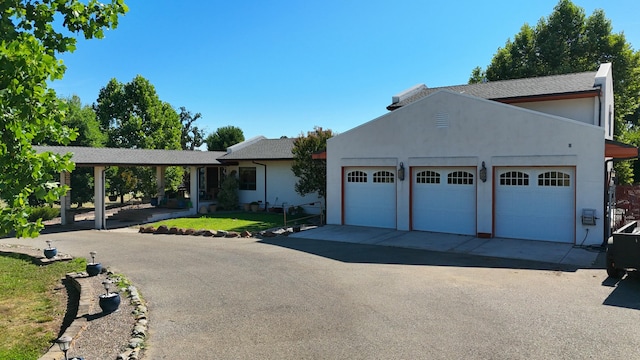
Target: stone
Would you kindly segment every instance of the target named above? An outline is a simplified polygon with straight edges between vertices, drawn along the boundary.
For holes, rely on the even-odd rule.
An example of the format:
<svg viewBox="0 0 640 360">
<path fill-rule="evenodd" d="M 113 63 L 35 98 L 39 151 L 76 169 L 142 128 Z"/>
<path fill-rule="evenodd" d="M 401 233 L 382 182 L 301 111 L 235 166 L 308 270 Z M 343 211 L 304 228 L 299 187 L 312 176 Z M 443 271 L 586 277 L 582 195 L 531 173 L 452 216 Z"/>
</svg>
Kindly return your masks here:
<svg viewBox="0 0 640 360">
<path fill-rule="evenodd" d="M 178 232 L 178 228 L 176 227 L 171 227 L 168 231 L 169 234 L 177 234 Z"/>
<path fill-rule="evenodd" d="M 184 232 L 184 235 L 191 235 L 196 232 L 195 231 L 195 230 L 191 228 L 188 228 L 190 229 L 186 229 Z"/>
<path fill-rule="evenodd" d="M 167 234 L 169 231 L 168 227 L 165 225 L 161 225 L 156 229 L 154 233 L 157 234 Z"/>
<path fill-rule="evenodd" d="M 252 233 L 246 230 L 244 230 L 241 234 L 242 237 L 248 238 L 252 237 Z"/>
<path fill-rule="evenodd" d="M 233 231 L 229 231 L 225 236 L 225 237 L 230 238 L 235 238 L 240 236 L 241 235 L 237 232 Z"/>
<path fill-rule="evenodd" d="M 138 347 L 141 346 L 144 341 L 144 340 L 140 338 L 135 337 L 129 340 L 129 347 L 133 349 Z"/>
<path fill-rule="evenodd" d="M 225 237 L 227 235 L 227 231 L 223 230 L 218 230 L 215 234 L 214 236 L 217 237 Z"/>
<path fill-rule="evenodd" d="M 127 360 L 129 359 L 132 352 L 132 350 L 128 350 L 118 355 L 117 360 Z"/>
<path fill-rule="evenodd" d="M 146 337 L 146 326 L 136 325 L 133 330 L 133 335 L 142 335 L 142 337 Z"/>
<path fill-rule="evenodd" d="M 271 231 L 264 231 L 260 233 L 263 237 L 270 238 L 278 236 L 272 231 Z"/>
<path fill-rule="evenodd" d="M 203 234 L 202 235 L 206 237 L 210 237 L 214 236 L 214 232 L 213 232 L 210 230 L 204 230 Z"/>
<path fill-rule="evenodd" d="M 146 227 L 140 227 L 139 233 L 154 233 L 156 229 L 154 227 L 150 226 Z"/>
</svg>

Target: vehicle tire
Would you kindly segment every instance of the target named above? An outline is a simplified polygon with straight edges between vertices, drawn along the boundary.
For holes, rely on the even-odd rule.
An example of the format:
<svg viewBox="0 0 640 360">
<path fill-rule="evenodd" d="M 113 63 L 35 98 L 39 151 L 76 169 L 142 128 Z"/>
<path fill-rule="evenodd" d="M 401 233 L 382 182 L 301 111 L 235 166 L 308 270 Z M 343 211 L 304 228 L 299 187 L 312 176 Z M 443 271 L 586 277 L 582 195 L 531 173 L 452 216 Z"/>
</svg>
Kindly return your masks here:
<svg viewBox="0 0 640 360">
<path fill-rule="evenodd" d="M 626 271 L 623 269 L 616 268 L 613 259 L 608 258 L 607 261 L 606 268 L 608 276 L 612 277 L 613 278 L 620 279 L 625 275 Z"/>
</svg>

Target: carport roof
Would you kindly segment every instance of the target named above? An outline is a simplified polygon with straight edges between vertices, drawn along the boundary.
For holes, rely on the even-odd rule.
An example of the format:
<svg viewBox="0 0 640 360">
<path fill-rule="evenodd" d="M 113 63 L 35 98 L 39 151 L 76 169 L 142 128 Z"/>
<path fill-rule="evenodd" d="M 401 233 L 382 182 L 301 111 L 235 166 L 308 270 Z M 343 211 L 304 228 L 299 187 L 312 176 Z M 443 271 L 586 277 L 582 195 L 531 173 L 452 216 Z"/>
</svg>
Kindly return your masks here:
<svg viewBox="0 0 640 360">
<path fill-rule="evenodd" d="M 598 88 L 594 87 L 597 71 L 517 79 L 497 81 L 482 83 L 430 88 L 425 87 L 400 101 L 387 106 L 387 110 L 394 110 L 418 100 L 435 92 L 443 89 L 491 100 L 503 102 L 518 102 L 518 100 L 530 99 L 540 97 L 571 95 L 577 96 L 582 95 L 597 94 Z"/>
<path fill-rule="evenodd" d="M 34 146 L 34 148 L 39 154 L 48 151 L 59 154 L 73 153 L 72 160 L 78 166 L 203 166 L 222 165 L 217 159 L 226 153 L 219 151 L 195 151 L 173 150 L 137 149 L 115 148 L 101 148 L 66 146 Z"/>
</svg>

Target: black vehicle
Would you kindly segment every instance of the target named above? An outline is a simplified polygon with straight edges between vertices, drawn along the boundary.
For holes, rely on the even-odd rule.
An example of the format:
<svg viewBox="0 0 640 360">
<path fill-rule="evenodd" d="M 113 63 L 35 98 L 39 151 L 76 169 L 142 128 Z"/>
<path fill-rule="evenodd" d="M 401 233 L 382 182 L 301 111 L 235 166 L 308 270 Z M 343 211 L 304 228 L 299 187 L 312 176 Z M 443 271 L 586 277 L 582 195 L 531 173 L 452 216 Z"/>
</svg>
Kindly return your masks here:
<svg viewBox="0 0 640 360">
<path fill-rule="evenodd" d="M 629 269 L 640 270 L 640 228 L 637 227 L 637 220 L 627 224 L 615 232 L 608 240 L 606 255 L 606 265 L 607 273 L 610 277 L 617 278 L 622 278 Z"/>
</svg>

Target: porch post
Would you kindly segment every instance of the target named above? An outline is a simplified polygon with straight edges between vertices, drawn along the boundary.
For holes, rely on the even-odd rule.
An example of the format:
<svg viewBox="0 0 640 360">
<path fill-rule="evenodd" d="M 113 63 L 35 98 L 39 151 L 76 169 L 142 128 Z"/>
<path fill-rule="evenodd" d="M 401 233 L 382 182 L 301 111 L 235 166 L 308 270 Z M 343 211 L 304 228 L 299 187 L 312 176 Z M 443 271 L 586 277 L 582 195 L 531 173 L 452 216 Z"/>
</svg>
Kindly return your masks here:
<svg viewBox="0 0 640 360">
<path fill-rule="evenodd" d="M 157 166 L 156 169 L 157 194 L 158 205 L 163 200 L 165 196 L 165 179 L 166 167 L 162 166 Z"/>
<path fill-rule="evenodd" d="M 70 209 L 70 195 L 72 190 L 69 190 L 60 200 L 61 209 L 60 207 L 61 220 L 61 224 L 64 225 L 71 224 L 74 222 L 74 218 L 73 214 L 69 214 L 68 210 Z M 63 170 L 60 174 L 60 186 L 70 185 L 70 173 Z"/>
<path fill-rule="evenodd" d="M 94 169 L 94 203 L 95 207 L 94 211 L 95 215 L 95 229 L 99 230 L 106 229 L 105 208 L 105 166 L 95 166 Z"/>
<path fill-rule="evenodd" d="M 199 187 L 198 182 L 199 178 L 198 173 L 198 168 L 194 166 L 189 167 L 190 173 L 190 198 L 192 205 L 190 212 L 194 215 L 198 213 L 199 205 Z"/>
</svg>

